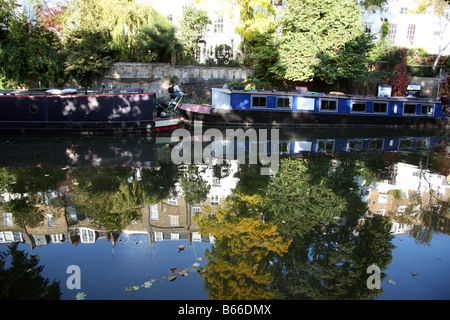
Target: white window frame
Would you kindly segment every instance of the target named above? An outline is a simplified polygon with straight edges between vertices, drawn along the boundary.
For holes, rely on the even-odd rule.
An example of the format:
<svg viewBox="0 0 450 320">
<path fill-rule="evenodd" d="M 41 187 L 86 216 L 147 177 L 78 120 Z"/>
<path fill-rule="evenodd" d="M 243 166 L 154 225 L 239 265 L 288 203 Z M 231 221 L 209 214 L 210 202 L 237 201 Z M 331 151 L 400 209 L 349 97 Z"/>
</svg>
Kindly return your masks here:
<svg viewBox="0 0 450 320">
<path fill-rule="evenodd" d="M 150 220 L 153 221 L 159 221 L 159 217 L 158 206 L 156 203 L 155 205 L 151 205 L 150 208 Z"/>
<path fill-rule="evenodd" d="M 288 96 L 277 96 L 276 99 L 276 109 L 283 110 L 292 110 L 292 97 Z M 289 107 L 279 107 L 278 105 L 278 101 L 279 99 L 288 100 L 289 102 Z"/>
<path fill-rule="evenodd" d="M 386 102 L 374 102 L 373 105 L 373 113 L 376 114 L 387 114 L 388 112 L 388 103 Z M 387 106 L 386 107 L 384 112 L 376 111 L 375 110 L 375 104 L 383 105 Z"/>
<path fill-rule="evenodd" d="M 260 95 L 252 95 L 251 98 L 251 108 L 259 109 L 263 109 L 267 108 L 268 96 Z M 266 102 L 265 106 L 254 106 L 254 101 L 253 99 L 256 98 L 265 98 Z"/>
<path fill-rule="evenodd" d="M 169 224 L 172 228 L 173 227 L 179 226 L 179 216 L 177 215 L 168 215 L 169 219 Z"/>
<path fill-rule="evenodd" d="M 321 98 L 320 100 L 319 98 L 319 111 L 322 112 L 330 112 L 334 113 L 338 111 L 338 99 L 325 99 Z M 322 101 L 328 101 L 328 102 L 332 101 L 336 102 L 336 109 L 332 110 L 330 109 L 322 109 Z"/>
<path fill-rule="evenodd" d="M 3 219 L 5 228 L 6 227 L 12 227 L 13 225 L 13 217 L 12 213 L 3 213 Z"/>
<path fill-rule="evenodd" d="M 403 112 L 401 113 L 405 116 L 415 116 L 417 113 L 417 108 L 418 104 L 416 103 L 404 103 L 403 108 Z M 409 113 L 405 112 L 406 110 L 406 106 L 408 105 L 415 105 L 415 109 L 414 113 Z"/>
<path fill-rule="evenodd" d="M 433 116 L 435 112 L 435 108 L 434 104 L 422 104 L 421 107 L 420 114 L 423 116 Z M 431 112 L 423 113 L 423 107 L 425 106 L 429 107 L 431 108 Z"/>
<path fill-rule="evenodd" d="M 367 113 L 367 102 L 365 101 L 352 100 L 351 103 L 350 109 L 351 113 L 356 113 L 363 114 Z M 353 109 L 355 104 L 364 104 L 364 111 L 356 111 Z"/>
</svg>

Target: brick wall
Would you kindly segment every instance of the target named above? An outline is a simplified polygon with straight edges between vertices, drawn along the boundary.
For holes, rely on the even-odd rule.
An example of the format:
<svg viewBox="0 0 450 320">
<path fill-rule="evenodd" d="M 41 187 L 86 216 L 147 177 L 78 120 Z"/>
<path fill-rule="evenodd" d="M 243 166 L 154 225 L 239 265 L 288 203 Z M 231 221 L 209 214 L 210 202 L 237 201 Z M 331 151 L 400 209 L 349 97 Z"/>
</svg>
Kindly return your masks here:
<svg viewBox="0 0 450 320">
<path fill-rule="evenodd" d="M 181 90 L 187 94 L 189 98 L 210 98 L 212 87 L 223 87 L 225 84 L 236 80 L 241 81 L 247 79 L 251 71 L 250 69 L 237 67 L 218 67 L 196 66 L 173 66 L 167 63 L 135 63 L 122 62 L 118 63 L 114 63 L 104 75 L 96 81 L 96 86 L 100 88 L 103 82 L 108 89 L 112 84 L 117 88 L 142 88 L 146 92 L 155 92 L 158 97 L 168 98 L 169 76 L 177 76 L 181 81 Z"/>
</svg>

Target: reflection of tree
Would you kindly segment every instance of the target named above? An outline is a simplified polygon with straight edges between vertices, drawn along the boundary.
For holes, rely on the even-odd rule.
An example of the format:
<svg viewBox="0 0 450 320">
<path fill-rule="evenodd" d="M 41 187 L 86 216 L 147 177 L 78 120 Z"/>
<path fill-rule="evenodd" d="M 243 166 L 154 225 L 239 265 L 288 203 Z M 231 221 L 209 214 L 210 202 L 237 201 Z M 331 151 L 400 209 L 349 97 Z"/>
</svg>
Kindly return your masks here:
<svg viewBox="0 0 450 320">
<path fill-rule="evenodd" d="M 279 234 L 275 225 L 271 223 L 266 223 L 250 215 L 242 216 L 232 210 L 235 205 L 229 199 L 224 206 L 218 208 L 216 214 L 202 213 L 194 218 L 202 234 L 211 234 L 216 238 L 215 245 L 211 250 L 206 252 L 205 256 L 209 259 L 203 274 L 205 281 L 205 287 L 211 299 L 264 299 L 271 298 L 275 292 L 269 287 L 274 278 L 273 271 L 277 259 L 287 251 L 290 243 Z"/>
<path fill-rule="evenodd" d="M 180 182 L 183 192 L 186 203 L 191 204 L 200 203 L 206 200 L 211 187 L 201 176 L 199 173 L 199 167 L 193 165 L 189 165 L 186 172 L 184 172 L 181 178 Z"/>
<path fill-rule="evenodd" d="M 321 175 L 320 180 L 309 172 L 306 160 L 291 160 L 287 159 L 281 161 L 279 170 L 271 185 L 266 192 L 266 200 L 264 201 L 265 219 L 271 221 L 276 224 L 282 233 L 300 237 L 310 231 L 318 224 L 326 222 L 333 221 L 333 217 L 339 217 L 345 206 L 345 202 L 343 198 L 336 195 L 328 184 L 328 179 L 327 175 Z M 316 180 L 315 184 L 312 180 Z"/>
<path fill-rule="evenodd" d="M 366 273 L 369 266 L 375 263 L 382 270 L 386 269 L 392 259 L 392 251 L 394 247 L 390 242 L 392 238 L 389 232 L 390 224 L 387 218 L 380 216 L 365 221 L 363 225 L 356 229 L 357 233 L 350 232 L 345 228 L 329 230 L 325 233 L 321 230 L 315 230 L 302 239 L 296 238 L 289 248 L 289 252 L 282 257 L 276 265 L 275 278 L 273 284 L 273 289 L 276 293 L 274 298 L 281 299 L 369 299 L 382 293 L 383 289 L 370 291 L 367 287 L 367 280 L 370 275 Z M 387 275 L 382 274 L 381 280 Z"/>
<path fill-rule="evenodd" d="M 38 266 L 39 260 L 36 256 L 31 256 L 21 251 L 17 250 L 17 243 L 8 246 L 8 252 L 4 253 L 0 253 L 0 299 L 7 299 L 23 300 L 34 299 L 60 299 L 61 293 L 59 282 L 54 281 L 50 283 L 49 279 L 45 278 L 40 275 L 45 266 Z M 8 257 L 11 257 L 11 264 L 9 268 L 5 268 L 7 264 Z"/>
<path fill-rule="evenodd" d="M 141 169 L 138 175 L 135 168 L 129 167 L 99 168 L 78 168 L 72 171 L 73 191 L 72 204 L 76 206 L 89 217 L 109 230 L 120 231 L 134 220 L 139 219 L 141 215 L 139 208 L 143 205 L 156 203 L 162 199 L 167 197 L 174 186 L 176 179 L 176 166 L 164 165 L 157 169 Z"/>
<path fill-rule="evenodd" d="M 10 199 L 2 204 L 5 210 L 12 213 L 14 217 L 15 224 L 23 228 L 24 232 L 28 235 L 27 226 L 32 228 L 37 226 L 44 220 L 45 206 L 45 201 L 44 194 L 51 190 L 55 190 L 65 179 L 65 172 L 59 168 L 45 168 L 36 167 L 32 168 L 2 168 L 0 172 L 0 186 L 2 191 L 10 195 Z"/>
</svg>

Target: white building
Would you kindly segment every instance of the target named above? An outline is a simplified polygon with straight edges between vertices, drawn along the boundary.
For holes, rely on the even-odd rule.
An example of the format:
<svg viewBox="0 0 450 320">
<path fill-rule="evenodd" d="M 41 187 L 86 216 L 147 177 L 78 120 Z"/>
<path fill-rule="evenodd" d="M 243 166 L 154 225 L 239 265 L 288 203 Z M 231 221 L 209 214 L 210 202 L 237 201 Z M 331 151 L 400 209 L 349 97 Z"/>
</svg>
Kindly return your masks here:
<svg viewBox="0 0 450 320">
<path fill-rule="evenodd" d="M 239 48 L 239 44 L 242 38 L 235 32 L 239 17 L 239 11 L 237 7 L 233 8 L 231 5 L 224 1 L 216 0 L 201 1 L 198 3 L 194 0 L 168 0 L 164 1 L 154 0 L 134 0 L 140 4 L 150 4 L 156 10 L 162 14 L 177 27 L 182 19 L 185 7 L 192 5 L 199 9 L 206 10 L 211 21 L 211 24 L 203 39 L 200 40 L 201 57 L 199 62 L 204 62 L 207 57 L 205 53 L 209 51 L 214 52 L 215 47 L 221 44 L 226 44 L 232 48 L 234 58 L 236 58 L 236 54 Z M 179 34 L 183 32 L 183 30 L 178 29 Z"/>
<path fill-rule="evenodd" d="M 414 0 L 390 0 L 382 7 L 372 7 L 366 10 L 362 16 L 366 29 L 373 35 L 380 39 L 382 22 L 386 19 L 389 24 L 389 29 L 388 40 L 394 45 L 407 48 L 424 48 L 429 54 L 436 54 L 450 42 L 450 6 L 448 6 L 444 14 L 441 18 L 434 14 L 434 10 L 431 6 L 426 9 L 426 13 L 414 13 L 418 7 L 418 2 Z M 443 55 L 450 55 L 450 44 L 443 53 Z"/>
</svg>

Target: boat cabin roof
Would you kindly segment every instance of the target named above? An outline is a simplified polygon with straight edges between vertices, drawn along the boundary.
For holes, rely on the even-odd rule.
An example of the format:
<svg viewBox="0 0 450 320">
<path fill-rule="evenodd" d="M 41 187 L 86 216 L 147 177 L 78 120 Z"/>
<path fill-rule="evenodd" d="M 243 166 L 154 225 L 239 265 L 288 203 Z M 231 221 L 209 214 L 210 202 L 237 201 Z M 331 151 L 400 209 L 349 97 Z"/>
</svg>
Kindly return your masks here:
<svg viewBox="0 0 450 320">
<path fill-rule="evenodd" d="M 315 98 L 338 99 L 351 99 L 355 100 L 378 101 L 393 101 L 393 100 L 401 102 L 422 103 L 426 101 L 435 103 L 440 101 L 439 100 L 428 98 L 399 97 L 368 96 L 364 95 L 360 95 L 346 94 L 339 92 L 322 93 L 318 92 L 300 91 L 288 91 L 266 90 L 231 90 L 230 93 L 233 94 L 265 95 L 269 96 L 289 96 L 310 97 Z"/>
</svg>

